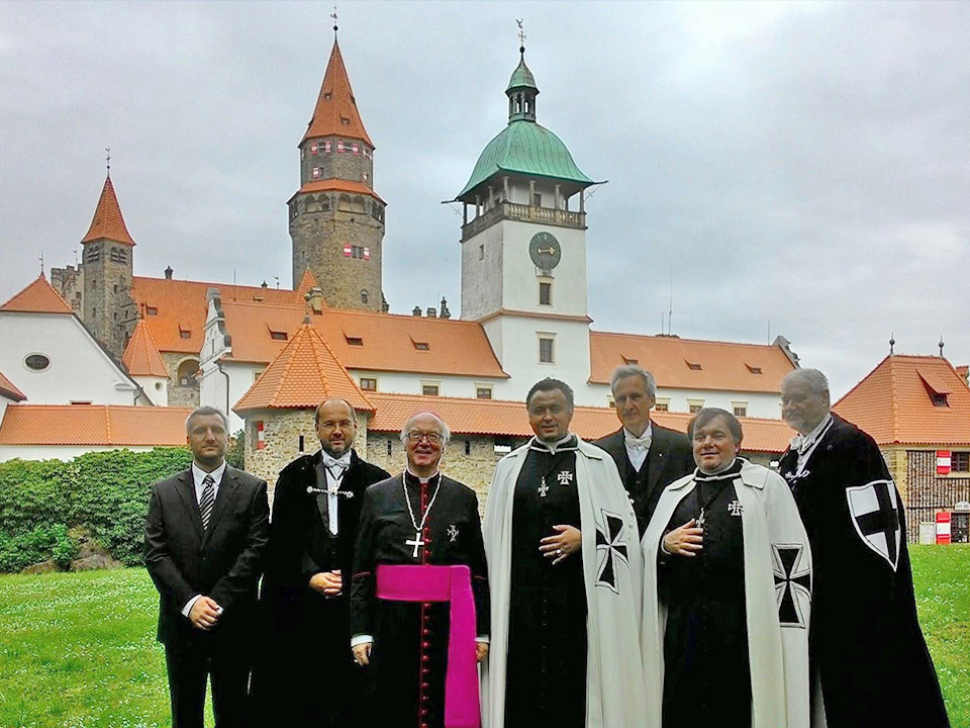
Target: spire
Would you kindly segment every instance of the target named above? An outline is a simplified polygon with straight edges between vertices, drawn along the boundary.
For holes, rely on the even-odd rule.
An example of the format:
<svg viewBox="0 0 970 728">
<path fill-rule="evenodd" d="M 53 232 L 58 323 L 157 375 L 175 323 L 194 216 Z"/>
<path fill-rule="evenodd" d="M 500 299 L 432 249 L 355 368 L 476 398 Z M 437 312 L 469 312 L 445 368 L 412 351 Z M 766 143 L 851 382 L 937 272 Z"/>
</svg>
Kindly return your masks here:
<svg viewBox="0 0 970 728">
<path fill-rule="evenodd" d="M 169 373 L 155 341 L 144 319 L 140 319 L 136 326 L 122 358 L 122 361 L 131 376 L 152 376 L 169 378 Z"/>
<path fill-rule="evenodd" d="M 102 239 L 107 239 L 115 242 L 134 246 L 135 242 L 130 235 L 125 224 L 110 176 L 110 167 L 109 174 L 106 178 L 104 185 L 91 225 L 86 235 L 82 238 L 81 243 L 87 243 Z"/>
<path fill-rule="evenodd" d="M 314 112 L 303 140 L 328 136 L 339 136 L 363 141 L 373 149 L 374 146 L 363 125 L 336 37 Z M 334 26 L 336 34 L 336 20 Z"/>
<path fill-rule="evenodd" d="M 72 309 L 42 274 L 39 277 L 1 306 L 0 311 L 17 312 L 69 314 L 73 313 Z"/>
<path fill-rule="evenodd" d="M 520 43 L 519 49 L 520 55 L 520 60 L 510 79 L 506 92 L 509 99 L 509 123 L 519 120 L 536 121 L 535 109 L 536 97 L 539 93 L 533 74 L 526 64 L 524 59 L 525 47 L 524 43 L 526 38 L 523 27 L 523 20 L 516 20 L 519 30 L 518 36 Z"/>
</svg>

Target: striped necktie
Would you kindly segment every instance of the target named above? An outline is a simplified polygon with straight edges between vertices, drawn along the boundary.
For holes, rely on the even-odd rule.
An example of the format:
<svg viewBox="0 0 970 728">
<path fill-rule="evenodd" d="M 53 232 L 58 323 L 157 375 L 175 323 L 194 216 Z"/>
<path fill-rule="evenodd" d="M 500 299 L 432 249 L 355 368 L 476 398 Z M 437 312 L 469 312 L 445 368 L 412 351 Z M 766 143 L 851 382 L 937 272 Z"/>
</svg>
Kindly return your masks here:
<svg viewBox="0 0 970 728">
<path fill-rule="evenodd" d="M 199 504 L 201 518 L 204 530 L 207 530 L 215 499 L 215 482 L 211 475 L 207 474 L 203 481 L 203 490 Z"/>
</svg>

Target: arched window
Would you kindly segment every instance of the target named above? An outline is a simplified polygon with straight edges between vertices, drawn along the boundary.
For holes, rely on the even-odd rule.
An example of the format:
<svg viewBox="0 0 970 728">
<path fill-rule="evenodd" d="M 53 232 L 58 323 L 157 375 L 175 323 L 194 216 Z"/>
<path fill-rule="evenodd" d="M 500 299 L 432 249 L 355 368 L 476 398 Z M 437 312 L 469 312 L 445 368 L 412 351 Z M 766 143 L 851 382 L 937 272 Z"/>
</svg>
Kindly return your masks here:
<svg viewBox="0 0 970 728">
<path fill-rule="evenodd" d="M 362 288 L 360 292 L 361 302 L 366 305 L 368 303 L 369 295 L 367 290 Z"/>
<path fill-rule="evenodd" d="M 179 385 L 184 386 L 197 386 L 197 377 L 199 369 L 199 362 L 193 359 L 189 359 L 184 361 L 179 365 L 177 377 Z"/>
</svg>

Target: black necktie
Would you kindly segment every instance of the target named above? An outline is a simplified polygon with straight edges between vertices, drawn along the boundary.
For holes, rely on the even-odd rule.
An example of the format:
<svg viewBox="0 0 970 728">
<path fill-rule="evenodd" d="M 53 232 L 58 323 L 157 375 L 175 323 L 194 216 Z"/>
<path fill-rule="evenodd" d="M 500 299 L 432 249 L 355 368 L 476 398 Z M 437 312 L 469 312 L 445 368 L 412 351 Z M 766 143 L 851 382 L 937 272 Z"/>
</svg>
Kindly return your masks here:
<svg viewBox="0 0 970 728">
<path fill-rule="evenodd" d="M 203 490 L 199 504 L 201 518 L 204 530 L 207 530 L 215 499 L 215 482 L 211 475 L 207 474 L 203 481 Z"/>
</svg>

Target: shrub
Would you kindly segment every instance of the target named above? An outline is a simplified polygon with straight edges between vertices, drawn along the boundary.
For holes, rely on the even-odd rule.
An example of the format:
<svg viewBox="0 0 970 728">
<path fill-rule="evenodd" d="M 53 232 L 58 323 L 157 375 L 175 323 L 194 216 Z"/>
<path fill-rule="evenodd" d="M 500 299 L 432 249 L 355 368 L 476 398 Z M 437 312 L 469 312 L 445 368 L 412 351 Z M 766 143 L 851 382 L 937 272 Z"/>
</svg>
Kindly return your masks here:
<svg viewBox="0 0 970 728">
<path fill-rule="evenodd" d="M 65 543 L 72 543 L 66 532 L 67 528 L 80 527 L 90 532 L 98 543 L 127 565 L 141 564 L 145 524 L 151 484 L 188 467 L 192 456 L 186 448 L 158 448 L 148 452 L 135 453 L 127 450 L 88 453 L 69 462 L 16 460 L 0 463 L 0 534 L 4 534 L 0 552 L 8 555 L 5 561 L 0 560 L 0 571 L 16 571 L 24 566 L 15 566 L 29 556 L 32 560 L 26 565 L 51 558 L 70 561 Z M 55 527 L 64 528 L 64 540 L 44 541 L 38 533 L 50 534 Z M 46 552 L 37 544 L 51 543 Z"/>
<path fill-rule="evenodd" d="M 15 572 L 33 564 L 53 559 L 62 568 L 66 568 L 77 554 L 77 546 L 69 536 L 67 527 L 63 523 L 50 526 L 38 526 L 30 531 L 11 536 L 0 534 L 0 572 Z"/>
</svg>

